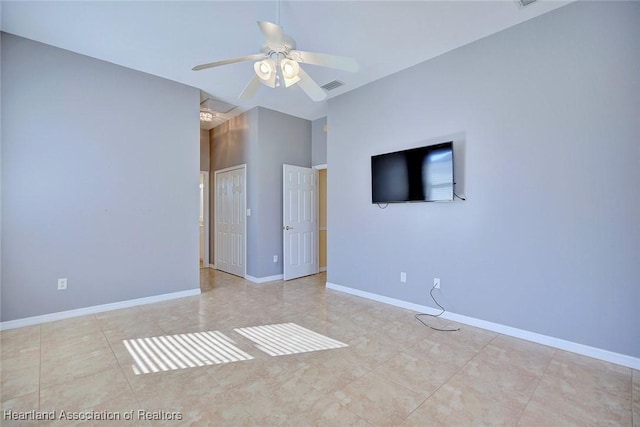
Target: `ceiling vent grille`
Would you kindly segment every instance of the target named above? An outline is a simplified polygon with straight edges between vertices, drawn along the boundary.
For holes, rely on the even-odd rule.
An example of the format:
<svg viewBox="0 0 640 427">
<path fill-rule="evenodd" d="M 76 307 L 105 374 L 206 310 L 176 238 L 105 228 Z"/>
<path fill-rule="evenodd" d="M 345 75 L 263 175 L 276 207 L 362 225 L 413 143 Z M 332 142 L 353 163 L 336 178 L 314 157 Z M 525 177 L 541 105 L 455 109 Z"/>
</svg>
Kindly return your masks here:
<svg viewBox="0 0 640 427">
<path fill-rule="evenodd" d="M 321 87 L 327 91 L 329 91 L 337 88 L 344 85 L 345 83 L 341 81 L 337 80 L 334 80 L 322 86 Z"/>
</svg>

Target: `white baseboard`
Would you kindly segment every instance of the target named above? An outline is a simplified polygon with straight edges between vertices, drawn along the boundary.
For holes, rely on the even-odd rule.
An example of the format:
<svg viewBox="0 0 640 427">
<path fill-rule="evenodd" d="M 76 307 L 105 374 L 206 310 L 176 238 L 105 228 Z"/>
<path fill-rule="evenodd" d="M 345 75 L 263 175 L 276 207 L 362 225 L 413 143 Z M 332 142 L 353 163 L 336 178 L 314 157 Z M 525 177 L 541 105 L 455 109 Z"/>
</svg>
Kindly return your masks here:
<svg viewBox="0 0 640 427">
<path fill-rule="evenodd" d="M 320 267 L 319 270 L 319 272 L 325 272 L 327 271 L 327 267 Z"/>
<path fill-rule="evenodd" d="M 635 369 L 640 371 L 640 358 L 630 356 L 569 341 L 520 329 L 449 312 L 445 312 L 441 317 L 450 320 L 499 333 L 552 347 Z M 424 306 L 364 291 L 326 282 L 326 288 L 358 296 L 368 299 L 423 313 L 436 314 L 441 311 L 428 306 Z"/>
<path fill-rule="evenodd" d="M 256 277 L 248 275 L 245 275 L 245 279 L 255 283 L 262 283 L 274 281 L 281 280 L 284 278 L 283 274 L 279 274 L 279 275 L 268 276 L 264 277 Z"/>
<path fill-rule="evenodd" d="M 152 303 L 199 295 L 201 292 L 199 288 L 190 290 L 152 296 L 100 305 L 93 306 L 77 309 L 25 318 L 0 322 L 0 330 L 5 330 L 34 325 L 93 314 Z"/>
<path fill-rule="evenodd" d="M 216 268 L 215 264 L 209 264 L 208 263 L 207 268 L 216 269 Z"/>
</svg>

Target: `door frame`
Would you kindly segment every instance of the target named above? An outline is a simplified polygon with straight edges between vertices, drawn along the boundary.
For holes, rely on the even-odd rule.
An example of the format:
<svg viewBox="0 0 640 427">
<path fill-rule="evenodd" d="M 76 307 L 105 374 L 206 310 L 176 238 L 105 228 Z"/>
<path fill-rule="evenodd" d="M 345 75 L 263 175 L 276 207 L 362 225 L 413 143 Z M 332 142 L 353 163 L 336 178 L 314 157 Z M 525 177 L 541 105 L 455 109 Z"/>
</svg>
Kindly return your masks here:
<svg viewBox="0 0 640 427">
<path fill-rule="evenodd" d="M 217 200 L 217 186 L 218 174 L 228 172 L 233 170 L 242 169 L 243 173 L 243 177 L 244 189 L 243 193 L 244 203 L 244 211 L 242 214 L 244 215 L 243 228 L 244 243 L 243 246 L 244 251 L 243 256 L 243 272 L 242 277 L 246 279 L 247 273 L 247 218 L 246 211 L 247 207 L 246 203 L 247 201 L 247 171 L 246 164 L 237 165 L 225 168 L 214 171 L 214 207 Z M 217 221 L 214 220 L 214 261 L 218 253 L 217 225 Z M 214 263 L 213 268 L 218 269 L 217 265 Z M 215 207 L 214 209 L 214 219 L 215 217 Z"/>
<path fill-rule="evenodd" d="M 327 232 L 328 226 L 328 214 L 326 220 L 327 222 L 323 230 L 319 225 L 319 214 L 318 216 L 318 266 L 319 272 L 326 272 L 328 267 L 328 258 L 327 254 L 325 254 L 327 263 L 327 266 L 321 268 L 319 262 L 320 250 L 320 231 L 324 231 Z M 312 166 L 312 168 L 318 170 L 318 171 L 323 170 L 327 170 L 329 165 L 325 164 L 321 164 Z M 318 199 L 320 195 L 319 180 L 318 180 Z M 320 205 L 318 201 L 318 210 L 319 212 Z M 328 190 L 325 188 L 325 192 Z M 325 204 L 328 202 L 325 200 Z M 327 248 L 325 248 L 328 252 Z M 328 193 L 327 198 L 328 200 Z"/>
<path fill-rule="evenodd" d="M 211 268 L 210 247 L 211 237 L 209 232 L 210 228 L 209 217 L 210 219 L 210 205 L 209 201 L 210 195 L 210 171 L 200 171 L 200 174 L 204 174 L 203 184 L 204 182 L 203 195 L 203 211 L 204 233 L 204 241 L 203 268 Z"/>
</svg>

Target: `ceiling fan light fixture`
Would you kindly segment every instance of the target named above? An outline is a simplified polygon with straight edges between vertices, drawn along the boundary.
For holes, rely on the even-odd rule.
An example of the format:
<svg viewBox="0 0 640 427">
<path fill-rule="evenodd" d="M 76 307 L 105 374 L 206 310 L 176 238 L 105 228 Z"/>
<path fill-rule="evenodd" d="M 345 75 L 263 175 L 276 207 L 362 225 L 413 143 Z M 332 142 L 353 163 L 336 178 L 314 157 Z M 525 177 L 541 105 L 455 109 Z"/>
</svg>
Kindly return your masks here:
<svg viewBox="0 0 640 427">
<path fill-rule="evenodd" d="M 273 88 L 276 84 L 276 69 L 273 60 L 269 59 L 266 59 L 261 61 L 254 63 L 254 70 L 261 83 Z"/>
<path fill-rule="evenodd" d="M 280 64 L 282 75 L 284 79 L 286 88 L 300 81 L 299 72 L 300 68 L 297 62 L 289 59 L 283 59 Z"/>
<path fill-rule="evenodd" d="M 255 95 L 261 84 L 273 88 L 280 87 L 284 81 L 286 87 L 296 84 L 314 101 L 324 101 L 327 97 L 327 93 L 308 75 L 300 64 L 308 64 L 352 72 L 358 71 L 358 63 L 352 58 L 327 54 L 303 51 L 297 50 L 296 43 L 292 37 L 284 33 L 280 25 L 264 21 L 257 21 L 265 41 L 259 53 L 198 65 L 192 68 L 195 71 L 246 61 L 254 61 L 254 68 L 255 74 L 239 95 L 239 99 L 246 100 Z M 537 1 L 535 0 L 516 0 L 520 1 Z"/>
</svg>

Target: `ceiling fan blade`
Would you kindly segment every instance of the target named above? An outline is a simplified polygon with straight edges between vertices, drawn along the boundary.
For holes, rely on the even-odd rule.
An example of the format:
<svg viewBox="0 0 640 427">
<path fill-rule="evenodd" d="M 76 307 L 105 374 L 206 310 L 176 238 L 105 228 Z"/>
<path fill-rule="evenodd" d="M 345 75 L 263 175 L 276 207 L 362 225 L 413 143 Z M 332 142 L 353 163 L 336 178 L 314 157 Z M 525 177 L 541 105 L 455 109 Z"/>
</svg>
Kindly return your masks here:
<svg viewBox="0 0 640 427">
<path fill-rule="evenodd" d="M 352 72 L 357 72 L 359 68 L 357 61 L 353 58 L 334 55 L 310 52 L 296 50 L 292 50 L 290 53 L 291 58 L 296 61 L 309 64 L 332 68 Z"/>
<path fill-rule="evenodd" d="M 238 97 L 238 99 L 243 100 L 247 100 L 251 98 L 255 95 L 261 84 L 260 80 L 256 74 L 245 87 Z"/>
<path fill-rule="evenodd" d="M 240 62 L 252 60 L 257 60 L 266 58 L 268 56 L 264 53 L 257 53 L 259 54 L 254 54 L 240 57 L 232 58 L 220 61 L 198 65 L 192 68 L 193 71 L 198 71 L 219 66 Z"/>
<path fill-rule="evenodd" d="M 322 101 L 327 98 L 327 94 L 301 67 L 298 72 L 298 76 L 300 77 L 298 84 L 301 88 L 312 100 L 317 102 Z"/>
<path fill-rule="evenodd" d="M 276 24 L 266 21 L 257 21 L 261 31 L 268 45 L 281 45 L 284 39 L 284 35 L 282 27 Z"/>
</svg>

